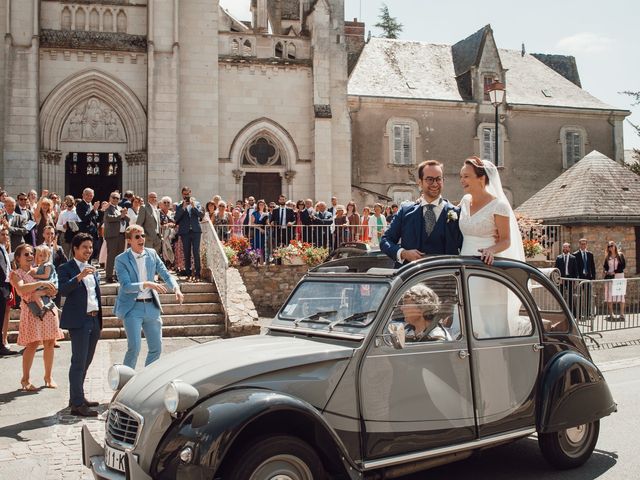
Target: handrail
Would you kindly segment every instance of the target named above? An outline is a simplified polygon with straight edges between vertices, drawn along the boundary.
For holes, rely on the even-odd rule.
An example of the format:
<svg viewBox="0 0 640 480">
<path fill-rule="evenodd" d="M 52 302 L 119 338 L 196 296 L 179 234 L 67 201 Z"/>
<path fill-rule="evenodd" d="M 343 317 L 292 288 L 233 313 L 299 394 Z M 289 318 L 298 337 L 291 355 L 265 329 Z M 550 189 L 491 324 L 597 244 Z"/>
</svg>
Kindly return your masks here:
<svg viewBox="0 0 640 480">
<path fill-rule="evenodd" d="M 223 307 L 225 319 L 225 333 L 227 333 L 229 328 L 228 303 L 227 287 L 228 287 L 227 271 L 229 263 L 221 242 L 210 220 L 206 217 L 201 223 L 202 230 L 201 247 L 200 251 L 202 264 L 211 271 L 212 281 L 215 284 Z"/>
</svg>

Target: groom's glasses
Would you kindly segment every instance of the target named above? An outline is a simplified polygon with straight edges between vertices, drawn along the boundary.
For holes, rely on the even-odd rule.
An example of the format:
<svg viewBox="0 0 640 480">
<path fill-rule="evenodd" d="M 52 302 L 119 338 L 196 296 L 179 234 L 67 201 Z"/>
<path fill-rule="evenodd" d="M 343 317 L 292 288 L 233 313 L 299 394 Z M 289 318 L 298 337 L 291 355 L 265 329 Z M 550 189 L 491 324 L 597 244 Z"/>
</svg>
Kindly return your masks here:
<svg viewBox="0 0 640 480">
<path fill-rule="evenodd" d="M 428 176 L 423 179 L 426 183 L 430 185 L 434 183 L 443 183 L 443 176 L 433 177 Z"/>
</svg>

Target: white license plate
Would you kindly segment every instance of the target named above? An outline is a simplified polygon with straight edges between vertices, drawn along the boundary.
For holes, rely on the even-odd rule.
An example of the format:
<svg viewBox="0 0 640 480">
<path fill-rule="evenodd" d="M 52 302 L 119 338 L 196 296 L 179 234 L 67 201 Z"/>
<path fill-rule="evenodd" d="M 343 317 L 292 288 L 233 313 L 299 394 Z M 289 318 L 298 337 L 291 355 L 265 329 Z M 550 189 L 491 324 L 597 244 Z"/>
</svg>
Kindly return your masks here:
<svg viewBox="0 0 640 480">
<path fill-rule="evenodd" d="M 123 472 L 125 472 L 125 452 L 120 450 L 114 449 L 107 445 L 105 445 L 104 457 L 106 466 L 113 469 Z"/>
</svg>

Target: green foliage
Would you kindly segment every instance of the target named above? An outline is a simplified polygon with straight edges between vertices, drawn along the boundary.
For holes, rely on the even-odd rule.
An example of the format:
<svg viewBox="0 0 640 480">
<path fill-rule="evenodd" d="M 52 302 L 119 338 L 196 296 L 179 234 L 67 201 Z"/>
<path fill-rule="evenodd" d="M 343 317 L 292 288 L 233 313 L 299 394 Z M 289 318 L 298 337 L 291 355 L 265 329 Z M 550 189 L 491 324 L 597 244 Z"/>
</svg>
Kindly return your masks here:
<svg viewBox="0 0 640 480">
<path fill-rule="evenodd" d="M 636 162 L 630 163 L 626 163 L 625 166 L 635 173 L 640 175 L 640 150 L 634 148 L 634 154 L 633 156 Z M 632 106 L 640 105 L 640 91 L 623 91 L 622 94 L 630 96 L 634 99 Z M 627 120 L 631 126 L 635 129 L 636 133 L 640 136 L 640 125 L 634 123 L 628 120 Z"/>
<path fill-rule="evenodd" d="M 399 35 L 403 29 L 403 24 L 399 23 L 395 17 L 391 17 L 389 11 L 387 4 L 383 4 L 380 10 L 379 22 L 374 25 L 377 28 L 381 29 L 383 32 L 382 38 L 397 39 Z"/>
</svg>

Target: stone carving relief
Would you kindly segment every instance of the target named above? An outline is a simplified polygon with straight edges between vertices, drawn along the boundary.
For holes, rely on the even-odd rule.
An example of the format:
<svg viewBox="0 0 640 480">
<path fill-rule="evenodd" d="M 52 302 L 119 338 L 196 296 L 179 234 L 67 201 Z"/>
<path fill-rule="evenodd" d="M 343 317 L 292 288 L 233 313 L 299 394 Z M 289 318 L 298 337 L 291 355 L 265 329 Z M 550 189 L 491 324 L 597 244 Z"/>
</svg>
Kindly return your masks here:
<svg viewBox="0 0 640 480">
<path fill-rule="evenodd" d="M 128 166 L 145 165 L 147 162 L 147 153 L 143 151 L 137 152 L 129 152 L 125 154 L 125 159 Z"/>
<path fill-rule="evenodd" d="M 74 108 L 67 119 L 63 128 L 62 141 L 122 142 L 126 141 L 123 125 L 118 115 L 114 112 L 112 108 L 105 104 L 95 97 L 93 97 Z"/>
</svg>

